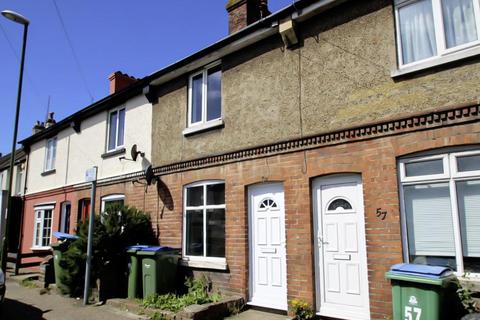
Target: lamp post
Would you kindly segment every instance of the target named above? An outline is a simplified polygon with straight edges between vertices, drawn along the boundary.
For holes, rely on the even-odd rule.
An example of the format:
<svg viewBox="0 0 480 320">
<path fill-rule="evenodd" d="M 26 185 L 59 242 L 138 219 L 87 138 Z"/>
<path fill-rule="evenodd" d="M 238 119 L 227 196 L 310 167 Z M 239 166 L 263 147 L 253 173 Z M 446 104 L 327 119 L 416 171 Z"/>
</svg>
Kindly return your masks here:
<svg viewBox="0 0 480 320">
<path fill-rule="evenodd" d="M 1 250 L 1 261 L 0 265 L 3 271 L 6 269 L 7 259 L 7 252 L 10 215 L 12 211 L 12 198 L 11 196 L 13 180 L 13 170 L 15 162 L 15 155 L 17 140 L 18 124 L 22 90 L 23 75 L 26 45 L 29 20 L 17 13 L 9 10 L 1 11 L 1 13 L 4 17 L 12 21 L 20 24 L 24 26 L 22 51 L 21 54 L 20 70 L 18 86 L 16 109 L 13 135 L 12 148 L 10 159 L 10 163 L 7 186 L 7 214 L 5 217 L 5 234 Z"/>
</svg>

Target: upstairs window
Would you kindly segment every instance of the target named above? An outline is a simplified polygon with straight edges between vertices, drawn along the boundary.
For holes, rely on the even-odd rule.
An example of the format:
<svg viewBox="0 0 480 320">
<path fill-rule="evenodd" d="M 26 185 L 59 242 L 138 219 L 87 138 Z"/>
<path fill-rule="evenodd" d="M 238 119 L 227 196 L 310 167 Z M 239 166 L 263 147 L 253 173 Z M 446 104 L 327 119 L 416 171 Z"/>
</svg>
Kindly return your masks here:
<svg viewBox="0 0 480 320">
<path fill-rule="evenodd" d="M 109 112 L 108 119 L 108 140 L 107 151 L 113 151 L 118 149 L 124 146 L 125 122 L 125 108 L 120 108 L 122 109 L 117 109 Z"/>
<path fill-rule="evenodd" d="M 44 172 L 46 172 L 54 170 L 55 168 L 56 151 L 57 145 L 57 137 L 47 140 L 46 153 L 44 165 Z"/>
<path fill-rule="evenodd" d="M 22 165 L 17 165 L 16 168 L 15 188 L 15 195 L 21 195 L 23 191 L 22 189 L 23 171 Z"/>
<path fill-rule="evenodd" d="M 188 117 L 188 127 L 214 122 L 216 120 L 221 120 L 222 116 L 221 99 L 221 81 L 222 73 L 220 64 L 219 64 L 209 66 L 190 76 L 189 80 Z"/>
<path fill-rule="evenodd" d="M 397 38 L 399 45 L 400 66 L 407 66 L 421 62 L 431 60 L 464 50 L 469 49 L 480 44 L 479 38 L 480 30 L 480 15 L 479 0 L 395 0 L 397 29 Z"/>
</svg>

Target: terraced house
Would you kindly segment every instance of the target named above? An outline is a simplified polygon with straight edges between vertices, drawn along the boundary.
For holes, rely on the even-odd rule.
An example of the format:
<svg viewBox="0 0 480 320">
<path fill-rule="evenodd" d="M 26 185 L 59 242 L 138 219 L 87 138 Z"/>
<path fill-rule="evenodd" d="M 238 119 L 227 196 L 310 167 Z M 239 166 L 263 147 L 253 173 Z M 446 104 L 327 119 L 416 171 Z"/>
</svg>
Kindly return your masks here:
<svg viewBox="0 0 480 320">
<path fill-rule="evenodd" d="M 479 273 L 480 243 L 480 147 L 479 98 L 480 9 L 478 0 L 301 0 L 272 15 L 265 0 L 231 0 L 227 2 L 230 36 L 133 84 L 122 93 L 150 110 L 148 132 L 141 133 L 151 145 L 142 144 L 158 178 L 157 187 L 146 189 L 123 181 L 125 201 L 150 211 L 161 244 L 182 248 L 181 266 L 186 273 L 206 274 L 223 294 L 243 295 L 250 305 L 287 310 L 289 299 L 300 298 L 312 304 L 319 315 L 342 319 L 383 319 L 391 315 L 391 287 L 383 275 L 393 263 L 404 262 L 450 266 L 460 275 Z M 50 211 L 54 226 L 58 224 L 64 191 L 54 205 L 47 203 L 48 189 L 31 180 L 29 175 L 25 216 L 43 221 Z M 73 146 L 75 122 L 67 131 L 71 134 L 69 169 L 82 157 L 84 148 L 95 147 L 97 157 L 107 150 L 109 111 L 122 105 L 108 102 L 97 120 L 99 129 L 88 145 Z M 44 163 L 48 140 L 47 130 L 27 141 L 44 138 L 31 148 L 29 162 Z M 68 178 L 58 168 L 50 177 L 58 188 L 80 181 Z M 121 176 L 122 181 L 134 180 L 140 173 Z M 107 179 L 99 192 L 111 194 Z M 116 154 L 103 169 L 109 172 L 109 163 L 120 163 Z M 39 244 L 24 237 L 25 248 Z M 69 199 L 74 209 L 81 196 Z M 127 105 L 125 132 L 129 130 Z M 26 228 L 35 239 L 43 239 Z M 62 134 L 56 135 L 59 149 Z"/>
<path fill-rule="evenodd" d="M 86 183 L 85 176 L 87 170 L 96 166 L 99 185 L 96 196 L 96 212 L 102 211 L 108 204 L 129 201 L 128 190 L 132 187 L 131 178 L 144 167 L 149 165 L 151 143 L 150 139 L 151 125 L 151 106 L 143 95 L 139 95 L 142 91 L 142 82 L 120 72 L 110 75 L 110 95 L 103 99 L 58 122 L 53 119 L 52 113 L 45 123 L 36 123 L 33 129 L 33 135 L 21 142 L 28 151 L 27 161 L 28 165 L 20 256 L 17 263 L 21 267 L 37 265 L 44 256 L 51 254 L 50 243 L 55 240 L 52 233 L 56 231 L 73 233 L 78 223 L 88 217 L 91 201 L 90 184 Z M 130 160 L 130 149 L 134 144 L 138 146 L 138 150 L 144 153 L 142 159 L 134 162 Z"/>
</svg>

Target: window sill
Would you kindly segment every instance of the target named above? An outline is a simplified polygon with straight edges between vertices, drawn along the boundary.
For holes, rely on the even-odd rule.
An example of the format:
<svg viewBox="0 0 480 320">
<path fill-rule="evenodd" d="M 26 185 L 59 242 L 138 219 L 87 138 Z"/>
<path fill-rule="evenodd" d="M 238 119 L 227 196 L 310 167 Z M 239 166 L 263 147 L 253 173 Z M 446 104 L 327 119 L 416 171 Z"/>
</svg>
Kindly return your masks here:
<svg viewBox="0 0 480 320">
<path fill-rule="evenodd" d="M 101 155 L 101 158 L 104 159 L 116 156 L 125 154 L 126 150 L 125 148 L 120 148 L 115 150 L 109 151 Z"/>
<path fill-rule="evenodd" d="M 30 249 L 33 251 L 50 251 L 53 249 L 49 246 L 45 246 L 43 247 L 31 247 Z"/>
<path fill-rule="evenodd" d="M 390 76 L 395 79 L 399 77 L 409 75 L 435 67 L 444 65 L 453 62 L 473 57 L 480 54 L 480 46 L 476 46 L 471 48 L 463 50 L 446 55 L 423 62 L 407 67 L 403 67 L 393 71 Z"/>
<path fill-rule="evenodd" d="M 213 260 L 207 260 L 209 259 L 201 260 L 193 260 L 184 257 L 180 261 L 180 265 L 187 267 L 197 268 L 208 269 L 223 270 L 227 270 L 228 268 L 226 261 L 226 259 L 221 259 L 221 258 Z"/>
<path fill-rule="evenodd" d="M 47 176 L 53 174 L 57 173 L 56 172 L 56 169 L 52 169 L 52 170 L 45 171 L 41 173 L 41 176 Z"/>
<path fill-rule="evenodd" d="M 198 133 L 213 129 L 219 128 L 224 126 L 224 122 L 223 119 L 219 119 L 196 125 L 184 129 L 182 135 L 187 136 Z"/>
</svg>

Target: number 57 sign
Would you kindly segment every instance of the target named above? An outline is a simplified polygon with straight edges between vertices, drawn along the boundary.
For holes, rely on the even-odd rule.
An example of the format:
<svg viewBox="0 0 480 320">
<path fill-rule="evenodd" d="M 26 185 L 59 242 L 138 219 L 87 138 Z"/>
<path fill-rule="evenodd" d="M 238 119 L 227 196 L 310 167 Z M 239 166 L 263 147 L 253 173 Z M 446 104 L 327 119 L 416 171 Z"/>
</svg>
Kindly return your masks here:
<svg viewBox="0 0 480 320">
<path fill-rule="evenodd" d="M 422 309 L 417 307 L 405 306 L 404 319 L 405 320 L 421 320 Z"/>
</svg>

